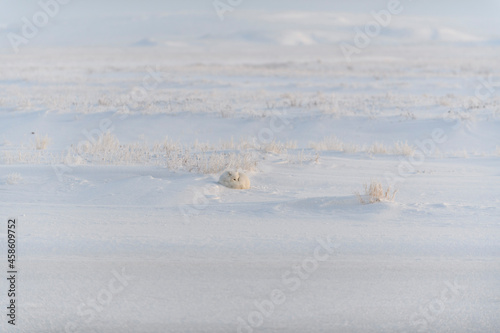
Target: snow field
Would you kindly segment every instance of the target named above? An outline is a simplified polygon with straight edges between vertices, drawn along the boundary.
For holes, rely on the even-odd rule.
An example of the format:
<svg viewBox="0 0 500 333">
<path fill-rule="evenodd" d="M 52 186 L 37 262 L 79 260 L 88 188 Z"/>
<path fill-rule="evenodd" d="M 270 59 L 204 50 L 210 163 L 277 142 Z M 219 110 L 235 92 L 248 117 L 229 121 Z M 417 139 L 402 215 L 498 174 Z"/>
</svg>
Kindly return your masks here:
<svg viewBox="0 0 500 333">
<path fill-rule="evenodd" d="M 0 208 L 4 216 L 19 216 L 20 271 L 19 332 L 393 332 L 493 332 L 499 329 L 499 260 L 499 94 L 475 95 L 481 81 L 498 68 L 494 48 L 472 49 L 458 46 L 432 54 L 433 48 L 370 48 L 348 67 L 326 47 L 292 53 L 273 47 L 244 56 L 234 49 L 201 57 L 193 50 L 130 49 L 127 53 L 112 49 L 78 50 L 42 50 L 17 56 L 0 54 Z M 245 171 L 252 182 L 249 190 L 232 190 L 216 184 L 225 169 Z M 399 192 L 393 199 L 363 205 L 356 196 L 374 183 L 372 192 L 383 197 L 388 187 Z M 336 246 L 328 252 L 327 240 Z M 9 329 L 2 320 L 2 331 Z"/>
</svg>

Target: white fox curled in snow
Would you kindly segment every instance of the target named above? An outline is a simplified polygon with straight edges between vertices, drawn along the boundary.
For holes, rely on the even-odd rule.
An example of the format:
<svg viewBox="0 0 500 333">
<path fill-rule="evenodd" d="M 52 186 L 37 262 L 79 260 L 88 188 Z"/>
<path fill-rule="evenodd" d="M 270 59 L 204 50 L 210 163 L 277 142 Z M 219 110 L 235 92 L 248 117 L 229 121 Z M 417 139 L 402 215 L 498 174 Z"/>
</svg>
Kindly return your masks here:
<svg viewBox="0 0 500 333">
<path fill-rule="evenodd" d="M 219 181 L 220 184 L 233 189 L 249 189 L 250 187 L 250 180 L 245 174 L 233 171 L 226 171 L 220 176 Z"/>
</svg>

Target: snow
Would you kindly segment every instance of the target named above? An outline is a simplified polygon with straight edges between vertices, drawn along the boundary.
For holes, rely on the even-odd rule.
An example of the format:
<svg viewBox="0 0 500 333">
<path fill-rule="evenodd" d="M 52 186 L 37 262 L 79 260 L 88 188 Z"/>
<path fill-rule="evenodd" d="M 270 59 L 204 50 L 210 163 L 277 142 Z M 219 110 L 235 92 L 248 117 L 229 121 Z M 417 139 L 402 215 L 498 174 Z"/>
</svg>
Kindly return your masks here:
<svg viewBox="0 0 500 333">
<path fill-rule="evenodd" d="M 242 3 L 220 26 L 215 12 L 166 12 L 135 8 L 94 16 L 88 32 L 76 41 L 55 26 L 81 30 L 88 19 L 77 3 L 60 14 L 48 31 L 14 55 L 6 44 L 0 53 L 0 210 L 4 219 L 17 216 L 18 265 L 17 327 L 0 322 L 1 332 L 491 332 L 500 331 L 500 95 L 498 34 L 493 30 L 473 29 L 449 18 L 413 16 L 410 8 L 348 63 L 337 43 L 352 42 L 354 28 L 368 22 L 366 12 L 314 11 L 315 3 L 306 11 L 295 1 L 288 10 L 264 12 Z M 376 180 L 397 193 L 393 200 L 362 205 L 358 196 L 365 198 L 364 185 Z M 217 183 L 226 168 L 246 173 L 252 182 L 249 190 L 232 190 Z M 0 14 L 2 32 L 15 30 L 15 25 Z M 47 138 L 45 149 L 37 149 L 36 140 Z M 8 287 L 4 277 L 0 285 L 3 296 Z M 196 24 L 188 29 L 188 18 L 197 17 Z M 0 233 L 3 245 L 8 236 L 4 228 Z M 0 304 L 5 310 L 8 298 L 0 297 Z"/>
</svg>

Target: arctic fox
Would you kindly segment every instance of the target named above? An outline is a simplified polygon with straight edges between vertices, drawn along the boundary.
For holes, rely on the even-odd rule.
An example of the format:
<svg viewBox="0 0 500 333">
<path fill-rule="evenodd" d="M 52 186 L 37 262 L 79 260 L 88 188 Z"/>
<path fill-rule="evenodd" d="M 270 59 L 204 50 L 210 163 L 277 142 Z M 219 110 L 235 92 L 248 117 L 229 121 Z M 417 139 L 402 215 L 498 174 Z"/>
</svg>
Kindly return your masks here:
<svg viewBox="0 0 500 333">
<path fill-rule="evenodd" d="M 226 171 L 220 176 L 219 183 L 229 188 L 236 189 L 249 189 L 250 187 L 250 180 L 245 174 L 233 171 Z"/>
</svg>

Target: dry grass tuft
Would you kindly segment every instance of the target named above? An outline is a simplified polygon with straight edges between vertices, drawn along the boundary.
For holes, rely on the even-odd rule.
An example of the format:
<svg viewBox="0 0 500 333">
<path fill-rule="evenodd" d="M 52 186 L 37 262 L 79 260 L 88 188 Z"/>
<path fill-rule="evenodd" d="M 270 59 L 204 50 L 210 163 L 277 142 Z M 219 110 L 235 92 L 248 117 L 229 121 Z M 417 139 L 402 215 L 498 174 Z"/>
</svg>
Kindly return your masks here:
<svg viewBox="0 0 500 333">
<path fill-rule="evenodd" d="M 342 152 L 346 150 L 345 148 L 345 144 L 339 139 L 335 136 L 331 135 L 333 136 L 325 137 L 322 141 L 318 142 L 310 142 L 310 147 L 318 151 L 337 151 Z M 352 146 L 349 150 L 353 151 L 352 150 L 356 151 L 359 149 L 355 148 L 352 148 Z"/>
<path fill-rule="evenodd" d="M 389 152 L 383 143 L 375 142 L 369 147 L 367 152 L 371 154 L 388 154 Z"/>
<path fill-rule="evenodd" d="M 405 141 L 406 142 L 397 142 L 394 144 L 393 153 L 395 155 L 413 156 L 415 153 L 415 149 L 414 147 L 410 145 Z"/>
<path fill-rule="evenodd" d="M 303 149 L 297 153 L 293 154 L 288 154 L 286 158 L 286 163 L 291 164 L 299 164 L 301 165 L 305 163 L 312 163 L 319 164 L 320 162 L 320 157 L 319 153 L 314 154 L 310 153 L 305 153 Z"/>
<path fill-rule="evenodd" d="M 296 149 L 297 147 L 297 142 L 295 141 L 288 141 L 284 143 L 273 140 L 273 141 L 266 144 L 262 145 L 261 150 L 262 150 L 267 153 L 282 154 L 286 154 L 288 149 Z"/>
<path fill-rule="evenodd" d="M 193 146 L 185 146 L 171 140 L 167 137 L 163 142 L 158 142 L 150 146 L 145 142 L 121 143 L 112 133 L 106 133 L 93 144 L 88 142 L 78 148 L 72 147 L 63 159 L 63 163 L 70 165 L 150 165 L 166 167 L 171 170 L 183 170 L 196 173 L 209 174 L 218 173 L 226 169 L 239 169 L 247 171 L 255 170 L 258 159 L 254 154 L 246 153 L 221 151 L 208 143 L 195 142 Z"/>
<path fill-rule="evenodd" d="M 362 195 L 358 192 L 355 193 L 359 200 L 361 204 L 372 204 L 377 202 L 388 201 L 393 201 L 398 190 L 397 189 L 391 192 L 391 188 L 389 185 L 385 190 L 381 183 L 377 181 L 373 181 L 369 184 L 364 184 L 365 193 L 366 194 Z"/>
<path fill-rule="evenodd" d="M 6 181 L 7 184 L 12 185 L 17 184 L 23 180 L 22 176 L 18 173 L 12 173 L 8 175 Z"/>
<path fill-rule="evenodd" d="M 36 135 L 35 138 L 35 148 L 38 150 L 44 150 L 48 147 L 51 142 L 51 139 L 47 136 L 49 135 L 41 136 Z"/>
</svg>

